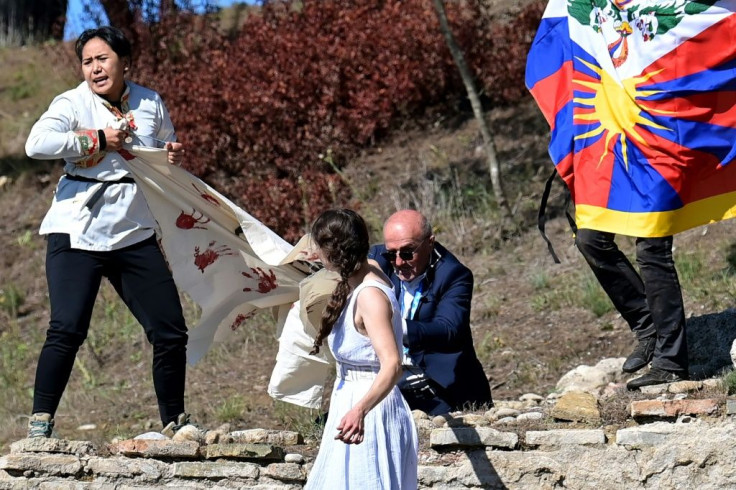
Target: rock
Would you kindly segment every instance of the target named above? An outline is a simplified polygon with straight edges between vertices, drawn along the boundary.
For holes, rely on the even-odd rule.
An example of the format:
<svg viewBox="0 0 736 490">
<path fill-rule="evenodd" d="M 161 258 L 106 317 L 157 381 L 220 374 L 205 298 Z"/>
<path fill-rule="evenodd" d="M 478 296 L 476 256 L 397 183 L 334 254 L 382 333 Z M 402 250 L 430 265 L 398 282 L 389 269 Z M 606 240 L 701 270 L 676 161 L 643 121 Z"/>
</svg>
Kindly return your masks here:
<svg viewBox="0 0 736 490">
<path fill-rule="evenodd" d="M 570 445 L 601 445 L 606 443 L 606 437 L 603 430 L 586 430 L 561 429 L 557 430 L 537 431 L 527 431 L 525 436 L 527 444 L 531 446 L 548 446 L 552 447 Z"/>
<path fill-rule="evenodd" d="M 23 453 L 16 453 L 0 458 L 0 470 L 11 471 L 18 471 L 38 473 L 53 475 L 73 476 L 79 474 L 83 468 L 79 457 L 75 455 L 63 454 Z"/>
<path fill-rule="evenodd" d="M 284 456 L 284 462 L 289 463 L 303 464 L 305 460 L 303 455 L 296 453 L 289 453 Z"/>
<path fill-rule="evenodd" d="M 306 480 L 307 476 L 301 465 L 290 463 L 273 463 L 267 466 L 262 471 L 264 475 L 280 481 L 303 482 Z"/>
<path fill-rule="evenodd" d="M 610 376 L 603 370 L 593 366 L 581 365 L 565 374 L 558 382 L 555 387 L 563 393 L 574 391 L 596 393 L 602 388 L 606 386 L 611 380 Z"/>
<path fill-rule="evenodd" d="M 494 402 L 495 407 L 499 409 L 507 408 L 521 411 L 526 408 L 527 408 L 524 402 L 520 401 L 506 400 L 503 400 Z"/>
<path fill-rule="evenodd" d="M 728 415 L 732 415 L 736 414 L 736 399 L 727 399 L 726 402 L 726 412 Z"/>
<path fill-rule="evenodd" d="M 216 479 L 229 478 L 242 478 L 254 480 L 259 477 L 261 469 L 256 463 L 214 462 L 178 462 L 173 465 L 172 475 L 183 478 L 212 478 Z"/>
<path fill-rule="evenodd" d="M 234 444 L 216 444 L 201 447 L 203 455 L 207 460 L 222 458 L 241 459 L 264 460 L 283 460 L 284 453 L 282 448 L 266 444 L 242 444 L 236 443 Z"/>
<path fill-rule="evenodd" d="M 232 438 L 233 442 L 244 444 L 269 444 L 283 446 L 300 444 L 302 441 L 301 436 L 298 432 L 292 431 L 284 431 L 260 429 L 251 429 L 249 430 L 234 431 L 229 434 Z"/>
<path fill-rule="evenodd" d="M 712 379 L 706 379 L 702 381 L 704 389 L 705 388 L 707 388 L 715 390 L 721 390 L 726 391 L 724 385 L 723 380 L 721 379 L 715 378 L 717 379 L 710 378 Z"/>
<path fill-rule="evenodd" d="M 450 427 L 467 426 L 485 426 L 489 425 L 490 421 L 486 417 L 482 415 L 472 414 L 465 414 L 458 417 L 452 419 L 448 421 L 447 425 Z"/>
<path fill-rule="evenodd" d="M 487 446 L 512 449 L 518 444 L 518 436 L 514 433 L 498 431 L 494 429 L 486 427 L 480 427 L 476 428 L 446 428 L 433 430 L 430 436 L 430 446 L 434 448 L 437 447 L 478 447 Z"/>
<path fill-rule="evenodd" d="M 571 391 L 564 394 L 559 400 L 551 412 L 551 416 L 556 419 L 581 422 L 582 421 L 593 423 L 599 423 L 601 419 L 600 413 L 598 407 L 597 400 L 592 394 L 578 391 Z"/>
<path fill-rule="evenodd" d="M 520 414 L 516 419 L 518 421 L 530 421 L 541 420 L 544 418 L 544 414 L 542 412 L 538 412 L 534 411 L 536 412 L 528 412 Z"/>
<path fill-rule="evenodd" d="M 219 442 L 222 437 L 222 434 L 218 432 L 214 431 L 209 431 L 205 434 L 205 438 L 204 442 L 206 445 L 215 444 Z"/>
<path fill-rule="evenodd" d="M 640 400 L 631 402 L 631 414 L 633 418 L 646 417 L 660 417 L 673 418 L 682 415 L 702 415 L 711 414 L 717 411 L 719 406 L 718 401 L 713 399 L 683 399 L 681 400 Z"/>
<path fill-rule="evenodd" d="M 120 454 L 131 457 L 164 458 L 195 458 L 199 456 L 199 444 L 193 441 L 177 442 L 170 440 L 159 440 L 131 439 L 121 441 L 117 443 L 108 445 L 108 448 L 112 454 Z"/>
<path fill-rule="evenodd" d="M 195 442 L 202 445 L 205 441 L 205 431 L 194 425 L 186 425 L 182 427 L 173 435 L 172 440 L 176 442 L 183 442 L 190 441 Z"/>
<path fill-rule="evenodd" d="M 134 437 L 133 440 L 168 440 L 168 437 L 161 433 L 152 431 L 151 432 L 147 432 Z M 120 442 L 114 440 L 113 443 Z"/>
<path fill-rule="evenodd" d="M 501 408 L 496 412 L 496 416 L 500 419 L 501 418 L 510 417 L 514 417 L 518 416 L 521 412 L 519 410 L 507 408 Z"/>
<path fill-rule="evenodd" d="M 544 397 L 534 393 L 529 393 L 522 395 L 519 399 L 520 401 L 525 402 L 531 401 L 537 403 L 535 404 L 539 404 L 544 401 Z"/>
<path fill-rule="evenodd" d="M 96 455 L 98 451 L 95 445 L 89 441 L 73 441 L 64 439 L 48 438 L 26 438 L 11 444 L 10 449 L 11 454 L 26 453 L 55 453 L 79 455 L 79 456 Z"/>
<path fill-rule="evenodd" d="M 421 410 L 412 410 L 412 417 L 413 417 L 415 421 L 423 419 L 429 419 L 429 415 L 425 412 Z"/>
<path fill-rule="evenodd" d="M 670 383 L 668 387 L 668 392 L 673 393 L 688 393 L 698 391 L 703 388 L 703 381 L 680 381 L 678 382 Z"/>
</svg>

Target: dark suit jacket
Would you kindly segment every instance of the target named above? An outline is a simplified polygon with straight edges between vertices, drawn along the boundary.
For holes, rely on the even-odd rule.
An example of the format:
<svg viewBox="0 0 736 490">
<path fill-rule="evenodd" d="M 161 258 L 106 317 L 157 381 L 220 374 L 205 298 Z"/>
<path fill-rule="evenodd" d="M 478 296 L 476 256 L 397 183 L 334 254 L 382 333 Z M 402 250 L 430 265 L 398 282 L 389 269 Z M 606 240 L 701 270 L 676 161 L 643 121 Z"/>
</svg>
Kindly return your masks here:
<svg viewBox="0 0 736 490">
<path fill-rule="evenodd" d="M 460 409 L 466 403 L 486 403 L 491 401 L 490 387 L 474 349 L 470 326 L 470 310 L 473 286 L 473 277 L 471 271 L 461 263 L 439 243 L 435 243 L 434 250 L 425 278 L 422 296 L 413 319 L 407 320 L 408 346 L 412 362 L 423 369 L 428 376 L 443 388 L 445 401 L 455 409 Z M 398 299 L 400 294 L 400 279 L 395 275 L 392 265 L 380 255 L 386 248 L 381 244 L 372 247 L 368 256 L 378 262 L 392 282 Z"/>
</svg>

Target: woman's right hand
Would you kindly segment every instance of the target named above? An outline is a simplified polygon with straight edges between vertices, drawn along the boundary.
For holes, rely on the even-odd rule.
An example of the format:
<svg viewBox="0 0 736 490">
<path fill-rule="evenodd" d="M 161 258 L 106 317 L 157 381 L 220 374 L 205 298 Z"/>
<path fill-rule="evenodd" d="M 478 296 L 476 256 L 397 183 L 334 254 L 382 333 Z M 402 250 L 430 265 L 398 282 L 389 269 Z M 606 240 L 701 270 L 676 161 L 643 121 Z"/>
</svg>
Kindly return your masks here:
<svg viewBox="0 0 736 490">
<path fill-rule="evenodd" d="M 125 139 L 128 135 L 127 131 L 123 130 L 115 129 L 110 127 L 106 127 L 103 131 L 105 136 L 106 141 L 106 145 L 105 150 L 110 151 L 115 151 L 120 150 L 123 146 Z"/>
<path fill-rule="evenodd" d="M 341 420 L 337 427 L 338 433 L 335 437 L 336 440 L 340 440 L 347 444 L 360 444 L 364 439 L 364 422 L 365 414 L 362 409 L 356 406 L 351 409 Z"/>
</svg>

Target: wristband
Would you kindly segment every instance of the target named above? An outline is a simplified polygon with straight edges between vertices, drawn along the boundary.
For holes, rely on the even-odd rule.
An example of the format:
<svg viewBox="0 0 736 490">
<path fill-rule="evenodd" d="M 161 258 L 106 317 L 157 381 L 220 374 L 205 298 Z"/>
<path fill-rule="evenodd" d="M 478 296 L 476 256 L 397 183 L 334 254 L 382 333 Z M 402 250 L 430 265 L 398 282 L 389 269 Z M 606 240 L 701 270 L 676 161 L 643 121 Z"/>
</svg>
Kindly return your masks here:
<svg viewBox="0 0 736 490">
<path fill-rule="evenodd" d="M 100 151 L 104 151 L 106 148 L 106 138 L 103 130 L 99 128 L 98 132 L 99 144 Z"/>
</svg>

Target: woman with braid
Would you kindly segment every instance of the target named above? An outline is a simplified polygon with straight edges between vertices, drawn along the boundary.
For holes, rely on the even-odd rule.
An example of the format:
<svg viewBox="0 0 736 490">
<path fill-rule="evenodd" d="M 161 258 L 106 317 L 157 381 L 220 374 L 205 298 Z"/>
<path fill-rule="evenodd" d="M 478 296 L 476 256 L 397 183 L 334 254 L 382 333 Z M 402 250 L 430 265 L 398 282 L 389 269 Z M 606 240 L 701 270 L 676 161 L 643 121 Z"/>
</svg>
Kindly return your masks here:
<svg viewBox="0 0 736 490">
<path fill-rule="evenodd" d="M 333 388 L 329 411 L 319 452 L 306 484 L 306 489 L 345 489 L 349 488 L 393 490 L 417 489 L 417 433 L 409 408 L 396 385 L 402 373 L 401 355 L 402 325 L 399 309 L 391 284 L 376 263 L 367 259 L 369 240 L 367 228 L 362 218 L 352 210 L 327 210 L 319 216 L 312 227 L 312 238 L 318 249 L 318 256 L 326 268 L 340 274 L 341 279 L 323 313 L 321 327 L 315 342 L 313 353 L 318 352 L 325 339 L 337 363 L 337 377 Z"/>
</svg>

